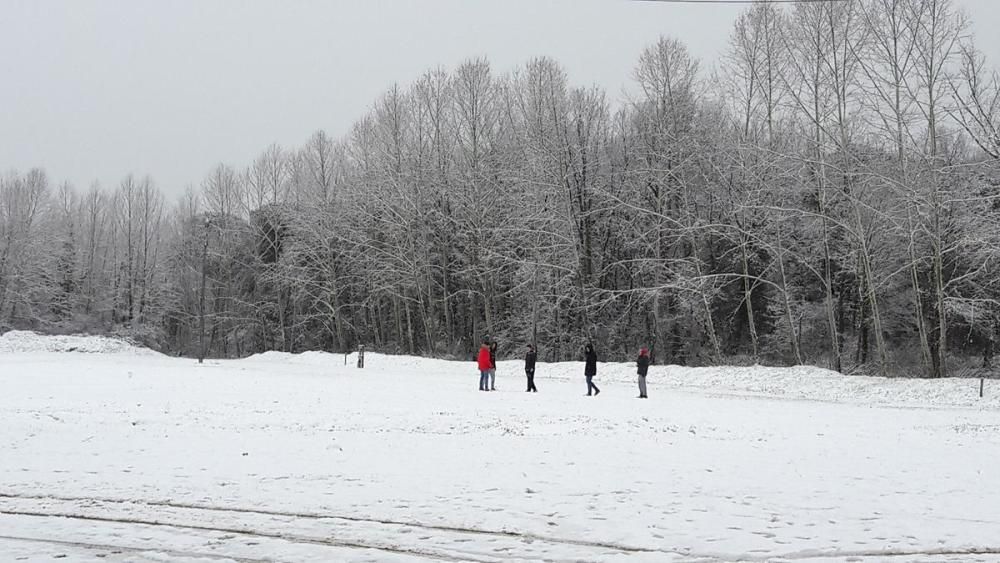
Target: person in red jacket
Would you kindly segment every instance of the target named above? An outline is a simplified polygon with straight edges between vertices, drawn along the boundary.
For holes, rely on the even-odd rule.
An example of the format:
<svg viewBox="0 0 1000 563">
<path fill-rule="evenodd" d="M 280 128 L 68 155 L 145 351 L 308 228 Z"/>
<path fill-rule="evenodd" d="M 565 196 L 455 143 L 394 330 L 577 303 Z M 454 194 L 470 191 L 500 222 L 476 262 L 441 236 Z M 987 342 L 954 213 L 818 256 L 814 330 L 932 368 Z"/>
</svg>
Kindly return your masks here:
<svg viewBox="0 0 1000 563">
<path fill-rule="evenodd" d="M 490 372 L 492 365 L 491 353 L 487 342 L 484 340 L 481 345 L 478 355 L 477 362 L 480 373 L 479 391 L 489 391 L 488 385 Z"/>
</svg>

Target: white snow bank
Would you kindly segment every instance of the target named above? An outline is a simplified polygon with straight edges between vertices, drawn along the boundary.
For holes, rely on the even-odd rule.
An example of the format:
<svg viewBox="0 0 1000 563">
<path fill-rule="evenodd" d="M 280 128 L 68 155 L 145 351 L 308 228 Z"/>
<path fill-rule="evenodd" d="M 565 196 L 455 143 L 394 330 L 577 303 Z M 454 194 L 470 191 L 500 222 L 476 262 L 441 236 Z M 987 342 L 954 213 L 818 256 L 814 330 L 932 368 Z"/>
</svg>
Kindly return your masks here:
<svg viewBox="0 0 1000 563">
<path fill-rule="evenodd" d="M 467 373 L 468 369 L 475 369 L 475 362 L 450 361 L 416 356 L 390 355 L 372 352 L 365 352 L 365 368 L 393 371 L 402 375 L 423 373 L 432 374 L 452 374 Z M 269 351 L 244 358 L 248 361 L 260 361 L 307 366 L 330 367 L 342 366 L 357 367 L 357 353 L 353 352 L 346 355 L 342 353 L 333 353 L 318 351 L 310 351 L 295 353 Z M 511 366 L 506 368 L 509 373 L 516 361 L 500 362 Z"/>
<path fill-rule="evenodd" d="M 892 406 L 963 407 L 1000 409 L 1000 381 L 986 381 L 984 399 L 978 396 L 979 380 L 967 378 L 919 379 L 846 376 L 826 369 L 810 366 L 783 367 L 753 366 L 723 366 L 695 368 L 671 365 L 650 367 L 647 381 L 652 394 L 677 389 L 710 394 L 773 397 L 791 399 Z M 394 377 L 437 375 L 467 378 L 474 387 L 479 380 L 475 361 L 454 361 L 366 352 L 364 372 L 356 369 L 357 353 L 344 354 L 312 351 L 295 354 L 270 351 L 234 361 L 323 368 L 328 373 L 369 373 Z M 79 352 L 103 354 L 159 355 L 123 339 L 98 336 L 47 336 L 28 331 L 10 331 L 0 336 L 0 353 Z M 537 363 L 536 377 L 539 382 L 547 380 L 579 381 L 583 385 L 583 362 Z M 600 362 L 596 382 L 632 384 L 636 379 L 634 362 L 616 363 Z M 523 381 L 523 360 L 505 360 L 498 362 L 497 377 L 498 385 L 520 387 Z"/>
<path fill-rule="evenodd" d="M 783 398 L 887 405 L 926 406 L 961 406 L 1000 409 L 1000 382 L 991 381 L 986 383 L 986 397 L 978 398 L 979 380 L 966 378 L 924 379 L 872 377 L 843 375 L 833 371 L 811 366 L 801 366 L 780 368 L 763 366 L 687 368 L 679 366 L 652 367 L 648 379 L 650 384 L 661 382 L 672 386 L 696 388 L 707 391 L 731 392 Z"/>
<path fill-rule="evenodd" d="M 30 331 L 10 331 L 0 335 L 0 353 L 68 352 L 74 352 L 107 354 L 158 355 L 153 351 L 139 346 L 123 339 L 103 336 L 77 335 L 43 335 Z"/>
<path fill-rule="evenodd" d="M 651 366 L 647 379 L 651 392 L 674 388 L 724 395 L 748 395 L 793 399 L 882 405 L 1000 408 L 1000 381 L 987 381 L 985 398 L 978 398 L 979 380 L 966 378 L 921 379 L 848 376 L 814 366 L 781 367 L 755 366 L 722 366 L 697 368 L 670 365 L 666 366 Z M 470 378 L 473 386 L 478 379 L 477 367 L 474 361 L 451 361 L 409 356 L 397 356 L 368 352 L 365 356 L 365 371 L 393 376 L 447 375 Z M 345 370 L 345 355 L 322 352 L 306 352 L 299 354 L 267 352 L 246 359 L 246 361 L 262 361 Z M 537 363 L 536 377 L 539 382 L 546 380 L 579 380 L 583 386 L 584 362 Z M 619 363 L 599 362 L 597 382 L 633 383 L 636 379 L 635 362 Z M 497 376 L 498 384 L 512 385 L 515 378 L 519 387 L 523 379 L 523 360 L 506 360 L 498 362 Z M 356 353 L 347 354 L 346 367 L 354 373 L 357 359 Z"/>
<path fill-rule="evenodd" d="M 777 367 L 759 366 L 721 366 L 696 368 L 670 365 L 650 367 L 646 382 L 653 389 L 663 386 L 692 389 L 712 393 L 749 395 L 811 400 L 884 405 L 928 406 L 960 406 L 994 408 L 1000 409 L 1000 381 L 986 381 L 986 397 L 979 399 L 979 379 L 960 378 L 930 379 L 893 378 L 843 375 L 833 371 L 813 366 Z M 636 381 L 636 368 L 634 363 L 599 363 L 597 380 L 614 381 Z M 583 378 L 583 362 L 539 365 L 536 377 L 551 373 L 552 378 Z"/>
</svg>

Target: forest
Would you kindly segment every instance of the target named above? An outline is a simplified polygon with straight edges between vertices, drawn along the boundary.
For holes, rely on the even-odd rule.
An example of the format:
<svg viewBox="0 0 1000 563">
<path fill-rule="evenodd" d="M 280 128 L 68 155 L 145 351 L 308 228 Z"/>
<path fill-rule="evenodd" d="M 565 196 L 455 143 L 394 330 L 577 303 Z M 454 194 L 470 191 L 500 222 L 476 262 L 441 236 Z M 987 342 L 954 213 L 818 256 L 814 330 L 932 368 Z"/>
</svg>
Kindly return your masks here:
<svg viewBox="0 0 1000 563">
<path fill-rule="evenodd" d="M 167 354 L 230 359 L 269 350 L 346 352 L 360 346 L 383 352 L 470 360 L 482 337 L 498 340 L 502 357 L 514 357 L 533 341 L 543 361 L 579 359 L 583 344 L 594 341 L 602 360 L 628 360 L 646 345 L 657 364 L 813 364 L 846 373 L 944 378 L 991 365 L 1000 318 L 1000 74 L 975 45 L 966 19 L 951 0 L 852 0 L 749 6 L 731 29 L 724 58 L 707 65 L 670 37 L 648 46 L 635 63 L 629 92 L 616 99 L 598 86 L 575 86 L 557 60 L 537 57 L 514 69 L 495 70 L 486 59 L 471 59 L 453 69 L 433 68 L 412 84 L 390 86 L 348 132 L 316 132 L 299 147 L 266 146 L 251 163 L 221 163 L 176 200 L 168 200 L 152 178 L 125 171 L 119 185 L 82 188 L 50 179 L 43 168 L 7 172 L 0 179 L 0 328 L 125 336 Z"/>
</svg>

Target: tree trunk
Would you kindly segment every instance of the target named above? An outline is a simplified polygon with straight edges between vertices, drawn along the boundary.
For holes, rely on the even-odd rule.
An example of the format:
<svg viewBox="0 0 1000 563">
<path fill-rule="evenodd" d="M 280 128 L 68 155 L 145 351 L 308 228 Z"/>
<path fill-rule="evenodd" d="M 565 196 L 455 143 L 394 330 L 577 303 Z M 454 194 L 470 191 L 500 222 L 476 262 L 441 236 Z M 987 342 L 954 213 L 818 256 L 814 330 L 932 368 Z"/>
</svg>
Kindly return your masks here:
<svg viewBox="0 0 1000 563">
<path fill-rule="evenodd" d="M 752 290 L 748 256 L 746 246 L 746 235 L 741 229 L 740 236 L 741 262 L 743 273 L 743 281 L 744 299 L 747 315 L 748 330 L 750 335 L 752 351 L 752 355 L 755 363 L 759 358 L 758 335 L 754 315 L 752 300 Z"/>
<path fill-rule="evenodd" d="M 779 273 L 780 279 L 779 281 L 781 289 L 786 320 L 789 328 L 789 335 L 792 352 L 796 365 L 800 365 L 804 363 L 801 355 L 799 339 L 795 327 L 784 262 L 784 254 L 781 230 L 779 227 L 777 235 Z"/>
</svg>

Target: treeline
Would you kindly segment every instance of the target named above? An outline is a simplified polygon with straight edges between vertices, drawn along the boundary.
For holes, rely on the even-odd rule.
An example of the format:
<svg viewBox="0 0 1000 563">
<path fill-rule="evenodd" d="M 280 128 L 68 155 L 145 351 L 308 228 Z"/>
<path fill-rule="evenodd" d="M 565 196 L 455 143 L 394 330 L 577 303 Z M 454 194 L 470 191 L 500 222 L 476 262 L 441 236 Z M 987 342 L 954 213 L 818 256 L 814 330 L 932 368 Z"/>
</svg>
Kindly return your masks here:
<svg viewBox="0 0 1000 563">
<path fill-rule="evenodd" d="M 451 71 L 431 70 L 409 87 L 392 86 L 340 140 L 319 131 L 299 149 L 269 148 L 243 169 L 220 165 L 176 203 L 168 205 L 151 179 L 127 176 L 116 189 L 51 186 L 43 170 L 7 174 L 0 187 L 0 328 L 123 333 L 168 353 L 232 357 L 268 350 L 349 350 L 362 343 L 381 351 L 466 358 L 485 334 L 510 347 L 536 341 L 544 360 L 576 358 L 584 341 L 594 340 L 605 359 L 632 357 L 640 345 L 649 345 L 656 362 L 698 365 L 737 361 L 822 365 L 849 372 L 946 376 L 973 361 L 989 360 L 1000 323 L 1000 94 L 997 76 L 968 38 L 967 24 L 950 0 L 853 0 L 750 7 L 735 23 L 726 57 L 714 72 L 707 70 L 676 40 L 664 39 L 644 50 L 636 65 L 631 98 L 614 104 L 600 88 L 573 87 L 558 62 L 542 57 L 500 76 L 483 60 L 472 60 Z"/>
</svg>

